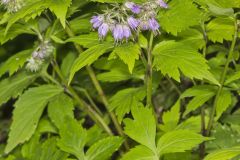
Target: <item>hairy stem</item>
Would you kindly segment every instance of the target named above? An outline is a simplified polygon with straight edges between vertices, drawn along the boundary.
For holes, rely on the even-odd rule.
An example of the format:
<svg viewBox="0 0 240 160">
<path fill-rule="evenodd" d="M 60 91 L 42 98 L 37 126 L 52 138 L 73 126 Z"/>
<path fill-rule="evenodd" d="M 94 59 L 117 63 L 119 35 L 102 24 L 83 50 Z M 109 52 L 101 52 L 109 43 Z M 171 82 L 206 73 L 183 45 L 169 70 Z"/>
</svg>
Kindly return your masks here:
<svg viewBox="0 0 240 160">
<path fill-rule="evenodd" d="M 152 68 L 152 55 L 153 39 L 153 33 L 151 33 L 150 38 L 148 43 L 147 56 L 147 65 L 146 78 L 147 94 L 147 106 L 152 107 L 153 107 L 152 102 L 152 71 L 153 73 Z"/>
<path fill-rule="evenodd" d="M 83 99 L 80 98 L 75 90 L 69 85 L 68 85 L 67 81 L 62 74 L 60 69 L 56 62 L 54 60 L 52 64 L 52 65 L 55 71 L 63 83 L 64 85 L 70 93 L 75 100 L 77 101 L 81 108 L 80 109 L 84 110 L 90 117 L 91 119 L 95 121 L 96 125 L 97 124 L 105 130 L 109 135 L 113 135 L 112 131 L 111 130 L 102 118 L 96 111 L 92 109 L 90 105 L 86 103 Z"/>
<path fill-rule="evenodd" d="M 217 103 L 221 93 L 223 89 L 224 82 L 226 77 L 229 65 L 232 59 L 234 50 L 236 43 L 238 35 L 238 26 L 236 18 L 235 19 L 235 31 L 232 42 L 228 55 L 226 63 L 224 67 L 224 69 L 220 78 L 220 85 L 218 89 L 217 93 L 214 100 L 213 107 L 208 124 L 206 134 L 208 136 L 210 135 L 211 129 L 213 125 L 215 112 L 216 112 Z"/>
</svg>

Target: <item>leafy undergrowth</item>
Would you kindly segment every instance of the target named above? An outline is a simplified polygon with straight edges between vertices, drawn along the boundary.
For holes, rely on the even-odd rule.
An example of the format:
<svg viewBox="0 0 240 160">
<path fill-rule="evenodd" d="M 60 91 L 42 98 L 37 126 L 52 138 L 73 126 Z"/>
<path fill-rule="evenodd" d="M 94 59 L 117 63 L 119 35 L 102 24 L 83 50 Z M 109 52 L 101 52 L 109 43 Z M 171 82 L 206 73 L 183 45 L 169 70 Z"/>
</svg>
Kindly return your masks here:
<svg viewBox="0 0 240 160">
<path fill-rule="evenodd" d="M 239 96 L 240 92 L 240 0 L 135 0 L 131 1 L 117 0 L 1 0 L 0 13 L 0 152 L 0 160 L 127 160 L 236 160 L 240 158 L 240 112 L 239 108 L 240 100 Z"/>
</svg>

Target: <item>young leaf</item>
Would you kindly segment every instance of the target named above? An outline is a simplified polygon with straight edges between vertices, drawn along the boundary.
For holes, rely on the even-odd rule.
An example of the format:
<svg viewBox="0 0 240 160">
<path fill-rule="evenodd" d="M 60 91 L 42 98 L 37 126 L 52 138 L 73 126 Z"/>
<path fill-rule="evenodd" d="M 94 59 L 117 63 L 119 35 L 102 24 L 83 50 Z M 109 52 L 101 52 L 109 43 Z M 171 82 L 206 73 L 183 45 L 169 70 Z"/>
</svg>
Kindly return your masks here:
<svg viewBox="0 0 240 160">
<path fill-rule="evenodd" d="M 40 154 L 41 154 L 41 148 L 39 147 L 40 145 L 39 138 L 40 140 L 40 134 L 36 132 L 28 142 L 23 145 L 21 149 L 21 154 L 22 152 L 23 157 L 29 160 L 36 160 L 38 159 Z"/>
<path fill-rule="evenodd" d="M 179 121 L 180 115 L 180 103 L 179 99 L 171 109 L 170 111 L 166 112 L 165 111 L 162 117 L 163 124 L 162 124 L 159 126 L 162 131 L 167 132 L 171 131 L 175 128 L 176 128 Z"/>
<path fill-rule="evenodd" d="M 233 19 L 229 18 L 216 18 L 214 19 L 208 23 L 207 27 L 207 31 L 208 37 L 211 41 L 216 42 L 218 42 L 223 43 L 223 40 L 232 40 L 232 36 L 234 35 L 234 23 Z"/>
<path fill-rule="evenodd" d="M 156 148 L 155 140 L 156 132 L 156 125 L 155 118 L 153 114 L 152 109 L 146 108 L 145 109 L 142 105 L 141 107 L 136 107 L 132 110 L 132 114 L 134 119 L 126 119 L 124 120 L 125 128 L 124 127 L 125 132 L 128 136 L 136 141 L 141 144 L 147 147 L 153 151 L 155 154 Z"/>
<path fill-rule="evenodd" d="M 35 74 L 28 74 L 24 72 L 22 72 L 12 77 L 5 79 L 0 82 L 0 105 L 6 102 L 11 98 L 15 98 L 21 94 L 25 88 L 31 84 L 35 79 L 38 76 Z"/>
<path fill-rule="evenodd" d="M 58 141 L 58 145 L 60 148 L 62 150 L 75 156 L 79 159 L 85 159 L 84 156 L 84 146 L 86 142 L 87 133 L 85 129 L 82 128 L 81 124 L 78 123 L 78 121 L 72 118 L 68 117 L 63 117 L 65 118 L 64 121 L 60 127 L 60 140 Z"/>
<path fill-rule="evenodd" d="M 82 53 L 80 55 L 75 61 L 72 67 L 71 68 L 69 80 L 69 84 L 70 83 L 75 73 L 82 68 L 93 63 L 95 61 L 102 55 L 106 52 L 112 49 L 113 47 L 113 45 L 108 43 L 102 43 L 104 44 L 99 44 L 90 48 Z"/>
<path fill-rule="evenodd" d="M 134 109 L 132 108 L 137 108 L 142 100 L 146 97 L 145 88 L 141 87 L 142 88 L 129 88 L 118 91 L 112 98 L 111 96 L 110 102 L 110 106 L 111 106 L 110 110 L 116 110 L 116 115 L 118 116 L 118 120 L 121 122 L 125 114 L 129 113 L 131 109 L 132 110 Z"/>
<path fill-rule="evenodd" d="M 198 52 L 198 51 L 187 44 L 179 42 L 171 41 L 164 41 L 155 46 L 153 53 L 155 57 L 154 62 L 154 64 L 158 70 L 161 70 L 162 74 L 166 75 L 166 74 L 178 81 L 180 81 L 180 74 L 179 70 L 185 75 L 190 78 L 205 79 L 206 79 L 216 84 L 219 84 L 212 74 L 208 71 L 209 67 L 206 63 L 207 62 Z"/>
<path fill-rule="evenodd" d="M 177 37 L 181 39 L 179 41 L 183 43 L 188 44 L 194 48 L 198 49 L 202 49 L 203 48 L 205 43 L 203 35 L 203 33 L 202 33 L 196 29 L 189 29 L 185 30 L 179 33 Z"/>
<path fill-rule="evenodd" d="M 219 150 L 218 150 L 207 155 L 204 160 L 230 160 L 238 155 L 240 155 L 240 147 L 235 147 L 231 148 L 227 148 Z"/>
<path fill-rule="evenodd" d="M 123 141 L 123 139 L 119 137 L 108 137 L 106 138 L 101 140 L 95 143 L 94 145 L 89 148 L 86 154 L 86 159 L 91 160 L 108 160 L 112 155 L 121 145 Z"/>
<path fill-rule="evenodd" d="M 173 35 L 177 35 L 177 33 L 190 27 L 191 26 L 199 24 L 200 19 L 201 17 L 201 13 L 193 3 L 192 0 L 174 0 L 169 3 L 169 9 L 167 10 L 162 10 L 159 15 L 159 20 L 162 27 L 162 28 L 168 32 L 172 33 Z"/>
<path fill-rule="evenodd" d="M 61 94 L 59 95 L 51 101 L 50 102 L 48 106 L 48 115 L 53 123 L 59 128 L 60 128 L 65 121 L 64 121 L 63 117 L 69 116 L 68 117 L 74 118 L 73 111 L 74 108 L 73 103 L 71 98 L 64 94 Z"/>
<path fill-rule="evenodd" d="M 240 1 L 238 0 L 230 0 L 232 1 L 226 0 L 212 0 L 208 1 L 205 1 L 209 3 L 210 1 L 211 3 L 223 8 L 239 8 L 240 6 Z"/>
<path fill-rule="evenodd" d="M 189 130 L 196 133 L 200 133 L 198 132 L 201 131 L 201 117 L 199 116 L 195 116 L 197 117 L 191 117 L 184 121 L 179 124 L 175 129 L 176 130 Z M 207 122 L 207 120 L 209 119 L 205 118 Z"/>
<path fill-rule="evenodd" d="M 161 155 L 168 153 L 183 152 L 191 149 L 197 145 L 203 142 L 204 141 L 209 140 L 212 138 L 203 137 L 202 135 L 186 130 L 175 130 L 177 131 L 172 131 L 165 134 L 160 138 L 157 145 L 158 153 Z"/>
<path fill-rule="evenodd" d="M 137 147 L 133 148 L 122 157 L 121 160 L 159 160 L 158 156 L 157 155 L 153 155 L 155 154 L 148 148 L 142 145 L 138 145 L 140 146 L 135 146 Z"/>
<path fill-rule="evenodd" d="M 41 151 L 41 155 L 39 160 L 66 160 L 66 159 L 68 156 L 68 154 L 64 152 L 59 150 L 57 147 L 57 139 L 55 138 L 51 138 L 49 139 L 42 144 Z M 40 155 L 36 155 L 36 157 L 38 156 Z M 35 160 L 37 159 L 32 159 Z"/>
<path fill-rule="evenodd" d="M 139 55 L 141 54 L 140 48 L 137 44 L 129 43 L 128 44 L 124 44 L 120 46 L 115 47 L 112 53 L 117 55 L 124 63 L 128 65 L 129 71 L 131 73 L 132 73 L 135 63 L 136 62 L 134 61 L 139 59 Z"/>
<path fill-rule="evenodd" d="M 238 71 L 236 72 L 227 78 L 225 82 L 225 85 L 230 84 L 230 83 L 235 81 L 239 79 L 240 79 L 240 71 Z"/>
<path fill-rule="evenodd" d="M 51 0 L 51 2 L 49 6 L 50 10 L 52 10 L 60 21 L 63 27 L 65 28 L 65 21 L 68 8 L 70 5 L 72 0 Z"/>
<path fill-rule="evenodd" d="M 23 66 L 27 59 L 28 58 L 29 58 L 33 50 L 31 49 L 29 50 L 25 50 L 18 53 L 17 53 L 11 57 L 4 63 L 1 65 L 0 70 L 0 77 L 7 72 L 9 72 L 9 76 L 13 75 L 17 70 Z"/>
<path fill-rule="evenodd" d="M 185 116 L 192 111 L 193 111 L 199 107 L 200 107 L 210 99 L 216 94 L 216 89 L 213 87 L 209 85 L 203 85 L 199 86 L 195 86 L 186 90 L 181 96 L 181 98 L 190 97 L 194 97 L 188 104 L 186 108 L 186 112 L 185 110 L 184 115 Z"/>
<path fill-rule="evenodd" d="M 136 63 L 132 74 L 130 73 L 128 68 L 126 64 L 124 64 L 121 60 L 117 59 L 108 60 L 107 58 L 101 58 L 101 59 L 97 61 L 94 63 L 94 67 L 95 67 L 102 70 L 108 70 L 105 72 L 101 73 L 97 75 L 98 80 L 105 82 L 116 82 L 123 81 L 131 79 L 142 80 L 145 74 L 145 70 L 141 62 L 139 61 Z"/>
<path fill-rule="evenodd" d="M 98 35 L 97 33 L 92 33 L 88 34 L 85 34 L 73 37 L 70 38 L 65 41 L 66 42 L 73 42 L 82 46 L 86 48 L 92 48 L 90 47 L 95 46 L 99 44 L 99 40 Z"/>
<path fill-rule="evenodd" d="M 217 102 L 216 112 L 216 116 L 215 118 L 216 120 L 219 119 L 223 112 L 231 105 L 232 101 L 231 92 L 227 90 L 222 90 L 222 92 L 221 92 Z"/>
<path fill-rule="evenodd" d="M 40 140 L 40 136 L 38 133 L 32 137 L 31 140 L 22 147 L 22 151 L 23 157 L 27 159 L 28 160 L 66 160 L 68 154 L 59 150 L 56 145 L 56 138 L 51 138 L 47 140 L 43 143 L 40 143 L 39 138 Z"/>
<path fill-rule="evenodd" d="M 15 108 L 13 114 L 13 120 L 10 131 L 7 145 L 5 149 L 5 153 L 9 153 L 11 151 L 19 144 L 23 143 L 31 138 L 38 124 L 38 122 L 41 116 L 43 111 L 49 100 L 63 91 L 63 89 L 56 86 L 50 85 L 42 85 L 42 86 L 29 89 L 23 94 L 15 104 Z"/>
</svg>

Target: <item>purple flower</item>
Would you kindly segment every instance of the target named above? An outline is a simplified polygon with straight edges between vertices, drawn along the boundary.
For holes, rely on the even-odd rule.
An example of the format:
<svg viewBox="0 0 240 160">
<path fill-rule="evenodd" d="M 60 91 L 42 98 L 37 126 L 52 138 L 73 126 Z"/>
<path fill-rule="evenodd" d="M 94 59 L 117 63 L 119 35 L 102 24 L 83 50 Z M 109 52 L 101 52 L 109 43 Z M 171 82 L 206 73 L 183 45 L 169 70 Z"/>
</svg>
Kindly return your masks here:
<svg viewBox="0 0 240 160">
<path fill-rule="evenodd" d="M 104 17 L 100 15 L 98 16 L 93 16 L 90 21 L 95 29 L 99 27 L 103 24 Z"/>
<path fill-rule="evenodd" d="M 103 23 L 98 29 L 98 33 L 100 38 L 103 39 L 107 34 L 109 30 L 109 27 L 107 23 Z"/>
<path fill-rule="evenodd" d="M 164 8 L 168 8 L 167 2 L 166 4 L 163 0 L 157 0 L 156 2 L 160 7 Z"/>
<path fill-rule="evenodd" d="M 126 25 L 124 25 L 122 26 L 123 30 L 123 34 L 126 39 L 128 39 L 132 34 L 130 28 Z"/>
<path fill-rule="evenodd" d="M 125 5 L 129 10 L 130 8 L 132 12 L 136 14 L 139 14 L 141 11 L 141 7 L 140 6 L 135 4 L 136 3 L 130 2 L 126 2 Z"/>
<path fill-rule="evenodd" d="M 160 26 L 155 18 L 152 18 L 148 20 L 149 28 L 150 29 L 153 31 L 157 31 L 158 30 Z"/>
<path fill-rule="evenodd" d="M 128 25 L 129 25 L 131 29 L 135 30 L 139 25 L 140 24 L 139 20 L 136 19 L 131 16 L 132 17 L 130 17 L 126 20 L 128 21 Z"/>
<path fill-rule="evenodd" d="M 121 41 L 124 37 L 124 33 L 123 26 L 121 24 L 117 24 L 113 29 L 113 36 L 116 42 L 117 41 Z"/>
</svg>

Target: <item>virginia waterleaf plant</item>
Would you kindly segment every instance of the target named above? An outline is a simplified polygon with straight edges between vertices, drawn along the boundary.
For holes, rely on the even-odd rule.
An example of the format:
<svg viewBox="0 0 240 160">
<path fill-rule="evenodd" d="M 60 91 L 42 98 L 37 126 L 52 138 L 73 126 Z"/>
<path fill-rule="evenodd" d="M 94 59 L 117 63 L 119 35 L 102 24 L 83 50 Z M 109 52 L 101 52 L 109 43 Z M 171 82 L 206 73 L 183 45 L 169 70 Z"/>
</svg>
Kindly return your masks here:
<svg viewBox="0 0 240 160">
<path fill-rule="evenodd" d="M 56 0 L 1 0 L 0 13 L 0 160 L 108 160 L 112 159 L 129 160 L 236 160 L 240 158 L 240 130 L 239 117 L 240 69 L 239 61 L 240 49 L 240 0 L 234 0 Z"/>
</svg>

